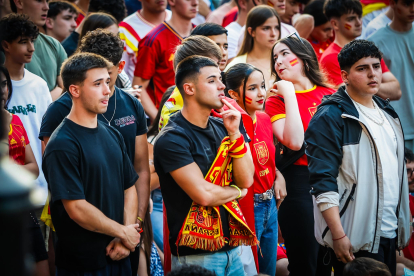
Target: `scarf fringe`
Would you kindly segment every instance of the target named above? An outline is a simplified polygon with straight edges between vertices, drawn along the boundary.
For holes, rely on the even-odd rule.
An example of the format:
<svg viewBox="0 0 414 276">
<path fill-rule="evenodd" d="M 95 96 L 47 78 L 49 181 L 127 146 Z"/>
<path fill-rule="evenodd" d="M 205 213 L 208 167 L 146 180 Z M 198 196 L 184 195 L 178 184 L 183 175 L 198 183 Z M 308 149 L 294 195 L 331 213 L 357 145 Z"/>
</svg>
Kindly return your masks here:
<svg viewBox="0 0 414 276">
<path fill-rule="evenodd" d="M 216 251 L 222 248 L 225 244 L 225 239 L 224 237 L 220 237 L 212 239 L 207 239 L 195 236 L 188 234 L 184 235 L 183 234 L 178 244 L 178 246 L 186 246 L 195 249 L 199 249 L 209 251 Z"/>
<path fill-rule="evenodd" d="M 236 238 L 231 238 L 229 242 L 229 246 L 235 247 L 244 245 L 245 246 L 257 246 L 259 245 L 259 241 L 255 238 L 243 239 L 239 238 L 235 239 Z"/>
</svg>

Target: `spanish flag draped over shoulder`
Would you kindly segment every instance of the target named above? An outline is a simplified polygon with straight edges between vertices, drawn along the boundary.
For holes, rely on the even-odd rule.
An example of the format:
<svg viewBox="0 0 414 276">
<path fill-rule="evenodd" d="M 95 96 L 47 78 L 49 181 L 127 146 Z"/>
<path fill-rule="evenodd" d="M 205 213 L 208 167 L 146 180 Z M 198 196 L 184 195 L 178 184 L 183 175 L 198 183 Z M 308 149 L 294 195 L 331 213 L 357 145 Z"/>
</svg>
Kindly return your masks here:
<svg viewBox="0 0 414 276">
<path fill-rule="evenodd" d="M 364 16 L 376 10 L 378 10 L 386 7 L 389 6 L 389 0 L 361 0 L 362 8 L 363 12 L 362 16 Z"/>
</svg>

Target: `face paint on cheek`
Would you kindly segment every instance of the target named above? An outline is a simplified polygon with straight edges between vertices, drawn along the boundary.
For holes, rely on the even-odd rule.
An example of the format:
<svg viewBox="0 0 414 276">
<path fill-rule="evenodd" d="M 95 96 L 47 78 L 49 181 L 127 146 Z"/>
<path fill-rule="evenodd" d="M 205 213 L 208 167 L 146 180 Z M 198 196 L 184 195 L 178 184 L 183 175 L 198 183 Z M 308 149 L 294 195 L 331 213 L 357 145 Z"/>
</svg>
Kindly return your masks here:
<svg viewBox="0 0 414 276">
<path fill-rule="evenodd" d="M 290 62 L 289 62 L 291 66 L 294 66 L 298 64 L 298 62 L 297 58 L 292 59 Z"/>
<path fill-rule="evenodd" d="M 344 27 L 348 30 L 350 30 L 352 27 L 350 24 L 346 23 L 345 23 Z"/>
<path fill-rule="evenodd" d="M 272 2 L 268 1 L 267 0 L 267 5 L 271 7 L 274 7 L 274 4 Z"/>
<path fill-rule="evenodd" d="M 252 103 L 252 99 L 247 96 L 245 97 L 245 101 L 247 104 L 251 104 Z"/>
</svg>

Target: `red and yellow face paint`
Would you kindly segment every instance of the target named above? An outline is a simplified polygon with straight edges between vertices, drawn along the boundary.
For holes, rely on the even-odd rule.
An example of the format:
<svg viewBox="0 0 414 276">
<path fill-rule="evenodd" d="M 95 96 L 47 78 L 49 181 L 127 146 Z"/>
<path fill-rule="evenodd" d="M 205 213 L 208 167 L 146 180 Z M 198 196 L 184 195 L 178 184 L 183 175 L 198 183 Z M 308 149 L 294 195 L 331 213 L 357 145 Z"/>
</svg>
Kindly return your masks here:
<svg viewBox="0 0 414 276">
<path fill-rule="evenodd" d="M 291 66 L 294 66 L 298 64 L 298 62 L 297 58 L 292 59 L 290 62 L 289 62 Z"/>
<path fill-rule="evenodd" d="M 346 23 L 345 23 L 344 27 L 348 30 L 351 30 L 352 26 L 350 24 Z"/>
<path fill-rule="evenodd" d="M 253 99 L 252 99 L 247 96 L 245 96 L 245 103 L 247 104 L 251 104 Z"/>
<path fill-rule="evenodd" d="M 271 1 L 267 1 L 267 5 L 271 7 L 274 7 L 274 5 Z"/>
</svg>

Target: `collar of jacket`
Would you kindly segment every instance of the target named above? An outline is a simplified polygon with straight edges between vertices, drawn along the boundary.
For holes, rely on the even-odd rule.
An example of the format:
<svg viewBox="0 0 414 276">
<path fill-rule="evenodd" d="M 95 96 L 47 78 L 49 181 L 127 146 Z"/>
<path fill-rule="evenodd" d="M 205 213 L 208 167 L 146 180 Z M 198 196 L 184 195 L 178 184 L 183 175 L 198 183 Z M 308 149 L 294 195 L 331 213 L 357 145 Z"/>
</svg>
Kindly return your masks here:
<svg viewBox="0 0 414 276">
<path fill-rule="evenodd" d="M 359 114 L 349 95 L 345 91 L 345 85 L 339 88 L 334 94 L 324 96 L 321 103 L 318 108 L 322 107 L 320 106 L 335 104 L 339 108 L 346 114 L 354 117 L 359 118 Z M 379 107 L 390 115 L 394 118 L 398 118 L 397 114 L 389 102 L 389 99 L 385 100 L 375 95 L 372 97 Z"/>
</svg>

